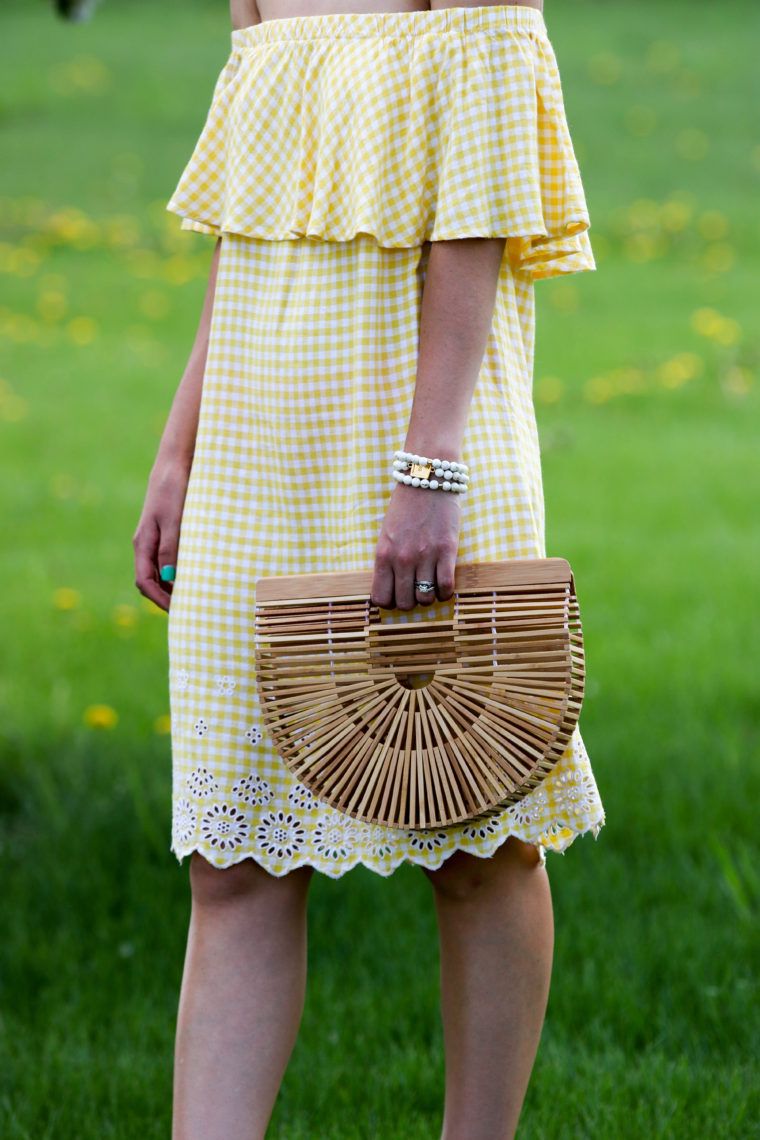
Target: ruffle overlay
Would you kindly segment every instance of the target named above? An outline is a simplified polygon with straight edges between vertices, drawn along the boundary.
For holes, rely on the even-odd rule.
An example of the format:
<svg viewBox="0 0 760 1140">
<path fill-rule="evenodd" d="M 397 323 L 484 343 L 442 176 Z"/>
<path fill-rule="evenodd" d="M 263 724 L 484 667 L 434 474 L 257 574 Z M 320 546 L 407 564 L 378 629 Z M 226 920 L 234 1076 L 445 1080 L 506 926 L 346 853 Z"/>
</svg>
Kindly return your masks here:
<svg viewBox="0 0 760 1140">
<path fill-rule="evenodd" d="M 364 232 L 386 247 L 416 247 L 427 241 L 479 236 L 507 238 L 507 254 L 514 268 L 538 278 L 596 268 L 588 237 L 589 215 L 566 121 L 558 68 L 540 11 L 524 7 L 496 6 L 402 13 L 335 14 L 272 20 L 232 33 L 232 53 L 217 83 L 205 127 L 168 207 L 183 218 L 183 228 L 272 240 L 303 238 L 345 242 Z"/>
</svg>

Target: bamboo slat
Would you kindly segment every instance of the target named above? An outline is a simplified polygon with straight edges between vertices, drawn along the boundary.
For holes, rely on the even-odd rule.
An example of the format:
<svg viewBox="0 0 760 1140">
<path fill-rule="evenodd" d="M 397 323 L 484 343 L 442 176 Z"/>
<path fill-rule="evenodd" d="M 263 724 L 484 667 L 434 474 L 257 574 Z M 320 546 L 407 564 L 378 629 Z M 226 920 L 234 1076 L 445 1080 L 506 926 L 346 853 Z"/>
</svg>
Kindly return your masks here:
<svg viewBox="0 0 760 1140">
<path fill-rule="evenodd" d="M 580 714 L 585 677 L 582 628 L 572 572 L 564 559 L 527 559 L 457 566 L 453 618 L 389 624 L 369 600 L 372 572 L 298 575 L 260 579 L 255 586 L 255 663 L 258 693 L 265 724 L 284 763 L 318 797 L 357 818 L 403 829 L 443 828 L 495 812 L 517 801 L 540 784 L 564 751 Z"/>
</svg>

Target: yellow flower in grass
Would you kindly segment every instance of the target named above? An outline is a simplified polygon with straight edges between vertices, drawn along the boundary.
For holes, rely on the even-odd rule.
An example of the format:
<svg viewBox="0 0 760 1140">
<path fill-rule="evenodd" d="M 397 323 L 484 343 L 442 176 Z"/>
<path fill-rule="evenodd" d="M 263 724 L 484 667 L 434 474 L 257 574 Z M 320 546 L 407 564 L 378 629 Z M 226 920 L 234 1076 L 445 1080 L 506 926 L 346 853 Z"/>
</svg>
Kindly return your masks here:
<svg viewBox="0 0 760 1140">
<path fill-rule="evenodd" d="M 584 386 L 584 394 L 586 399 L 590 402 L 596 404 L 601 404 L 607 402 L 615 393 L 613 384 L 609 377 L 604 375 L 600 375 L 587 380 Z"/>
<path fill-rule="evenodd" d="M 706 248 L 701 259 L 704 268 L 713 273 L 726 273 L 733 267 L 736 257 L 734 248 L 728 242 L 715 242 Z"/>
<path fill-rule="evenodd" d="M 561 399 L 564 385 L 560 378 L 553 376 L 545 376 L 538 379 L 535 386 L 536 390 L 536 397 L 540 402 L 550 404 L 558 402 Z"/>
<path fill-rule="evenodd" d="M 658 369 L 658 377 L 663 386 L 667 388 L 677 388 L 699 375 L 703 369 L 703 361 L 696 353 L 683 352 L 664 362 Z"/>
<path fill-rule="evenodd" d="M 726 216 L 718 210 L 709 210 L 702 213 L 697 220 L 697 228 L 701 236 L 707 241 L 718 241 L 722 239 L 727 235 L 729 226 Z"/>
<path fill-rule="evenodd" d="M 708 307 L 704 307 L 694 311 L 691 318 L 691 326 L 698 334 L 714 340 L 721 345 L 728 346 L 735 344 L 740 340 L 742 330 L 739 322 L 732 318 L 725 317 L 716 310 Z"/>
<path fill-rule="evenodd" d="M 91 705 L 84 711 L 83 720 L 87 726 L 95 729 L 110 730 L 114 728 L 118 722 L 118 715 L 112 707 L 105 705 Z"/>
<path fill-rule="evenodd" d="M 80 316 L 70 321 L 67 327 L 67 331 L 69 338 L 73 344 L 82 347 L 89 345 L 95 340 L 98 334 L 98 325 L 91 317 L 85 316 Z"/>
<path fill-rule="evenodd" d="M 116 606 L 112 612 L 112 618 L 119 631 L 125 634 L 129 634 L 133 631 L 138 619 L 138 611 L 133 605 L 121 604 Z"/>
<path fill-rule="evenodd" d="M 672 233 L 683 231 L 688 225 L 692 216 L 693 208 L 687 199 L 680 198 L 672 198 L 663 204 L 660 213 L 660 220 L 664 229 Z"/>
<path fill-rule="evenodd" d="M 53 594 L 53 604 L 58 610 L 65 611 L 71 611 L 76 609 L 81 605 L 82 599 L 81 593 L 77 590 L 70 587 L 62 587 L 55 590 Z"/>
<path fill-rule="evenodd" d="M 171 731 L 171 718 L 169 714 L 165 714 L 158 717 L 154 721 L 154 732 L 158 735 L 168 735 Z"/>
</svg>

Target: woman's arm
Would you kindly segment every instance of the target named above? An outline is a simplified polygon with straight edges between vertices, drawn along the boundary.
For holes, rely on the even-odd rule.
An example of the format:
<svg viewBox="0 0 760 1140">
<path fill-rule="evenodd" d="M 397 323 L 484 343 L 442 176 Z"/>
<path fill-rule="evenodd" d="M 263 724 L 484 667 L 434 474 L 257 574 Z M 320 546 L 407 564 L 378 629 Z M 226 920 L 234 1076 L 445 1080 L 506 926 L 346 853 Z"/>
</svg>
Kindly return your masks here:
<svg viewBox="0 0 760 1140">
<path fill-rule="evenodd" d="M 171 584 L 160 581 L 160 566 L 176 566 L 180 524 L 189 475 L 195 446 L 215 289 L 220 244 L 218 240 L 212 259 L 208 285 L 196 337 L 186 367 L 174 398 L 150 476 L 142 513 L 134 538 L 136 587 L 165 611 L 169 609 Z"/>
<path fill-rule="evenodd" d="M 258 25 L 261 21 L 256 0 L 230 0 L 230 15 L 233 29 L 238 30 L 250 26 Z"/>
<path fill-rule="evenodd" d="M 415 391 L 404 451 L 456 460 L 460 458 L 466 420 L 491 327 L 505 238 L 469 238 L 431 243 L 422 301 Z M 450 493 L 428 491 L 397 484 L 393 491 L 378 541 L 371 595 L 373 602 L 382 607 L 409 610 L 416 604 L 431 604 L 436 595 L 415 593 L 414 579 L 436 581 L 441 601 L 452 596 L 461 514 L 460 498 Z M 488 478 L 490 473 L 477 471 L 472 478 Z"/>
</svg>

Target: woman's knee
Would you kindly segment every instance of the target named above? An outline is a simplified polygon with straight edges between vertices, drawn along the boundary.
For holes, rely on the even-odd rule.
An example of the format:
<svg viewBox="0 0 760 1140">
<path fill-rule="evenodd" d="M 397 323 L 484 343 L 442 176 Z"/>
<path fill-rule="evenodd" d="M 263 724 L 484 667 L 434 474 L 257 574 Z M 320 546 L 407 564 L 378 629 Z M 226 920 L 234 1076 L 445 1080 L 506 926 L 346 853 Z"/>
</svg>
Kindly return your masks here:
<svg viewBox="0 0 760 1140">
<path fill-rule="evenodd" d="M 453 901 L 466 901 L 476 896 L 494 884 L 505 885 L 511 877 L 522 874 L 539 866 L 541 859 L 538 847 L 511 836 L 488 858 L 479 857 L 463 851 L 457 851 L 445 861 L 438 870 L 424 870 L 437 895 Z"/>
<path fill-rule="evenodd" d="M 190 884 L 194 903 L 203 906 L 224 906 L 247 900 L 253 897 L 268 894 L 300 902 L 306 895 L 313 870 L 309 867 L 300 868 L 280 878 L 271 875 L 252 859 L 246 859 L 227 868 L 217 868 L 195 851 L 190 862 Z"/>
</svg>

